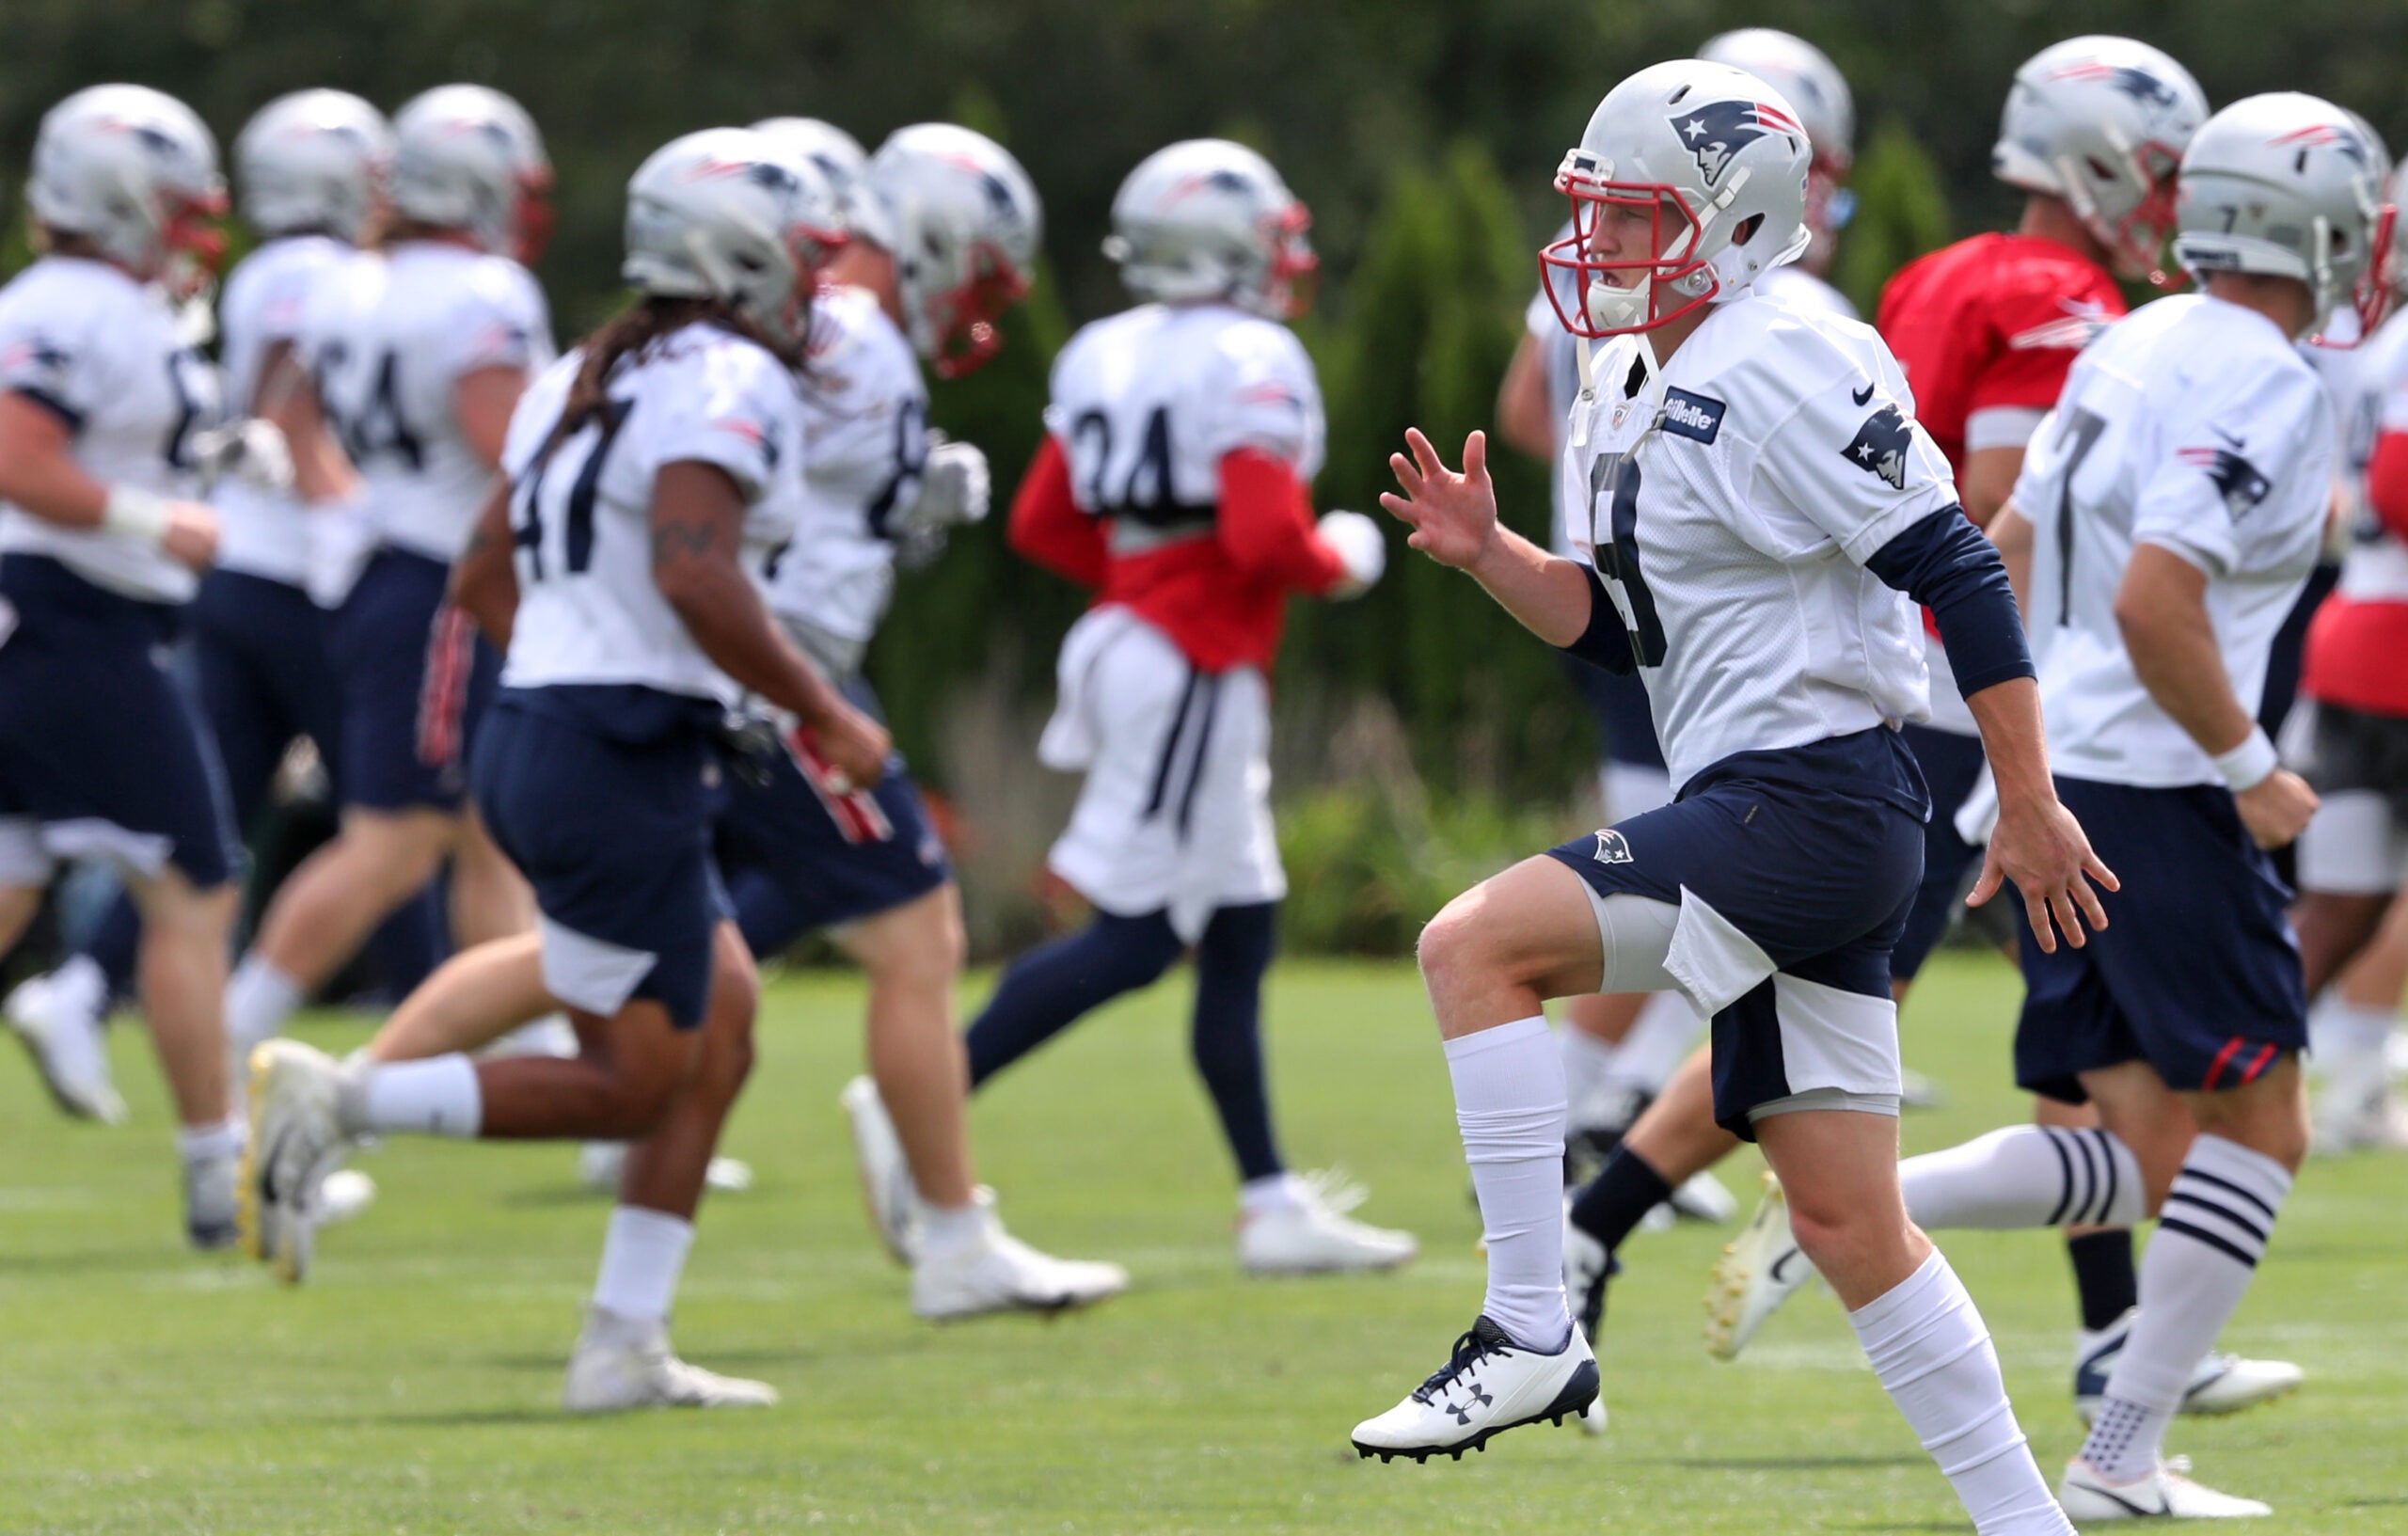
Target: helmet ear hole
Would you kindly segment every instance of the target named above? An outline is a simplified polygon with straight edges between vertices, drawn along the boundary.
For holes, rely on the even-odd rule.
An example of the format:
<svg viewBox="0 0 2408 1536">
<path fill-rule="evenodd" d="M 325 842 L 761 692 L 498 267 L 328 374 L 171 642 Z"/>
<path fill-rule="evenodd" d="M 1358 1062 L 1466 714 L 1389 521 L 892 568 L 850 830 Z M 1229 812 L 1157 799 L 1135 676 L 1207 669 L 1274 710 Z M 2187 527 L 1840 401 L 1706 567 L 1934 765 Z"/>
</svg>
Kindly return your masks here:
<svg viewBox="0 0 2408 1536">
<path fill-rule="evenodd" d="M 1764 214 L 1758 214 L 1742 220 L 1734 229 L 1730 242 L 1735 245 L 1743 246 L 1749 244 L 1764 224 Z"/>
</svg>

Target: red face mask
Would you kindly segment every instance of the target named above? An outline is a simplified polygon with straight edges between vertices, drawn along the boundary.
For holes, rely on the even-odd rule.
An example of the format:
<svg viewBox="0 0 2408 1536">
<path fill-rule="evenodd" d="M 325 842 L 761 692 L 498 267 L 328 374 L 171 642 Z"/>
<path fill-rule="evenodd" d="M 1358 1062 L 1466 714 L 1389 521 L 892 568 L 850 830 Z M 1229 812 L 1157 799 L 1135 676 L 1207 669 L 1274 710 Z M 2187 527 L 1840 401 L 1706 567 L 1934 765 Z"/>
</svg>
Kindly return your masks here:
<svg viewBox="0 0 2408 1536">
<path fill-rule="evenodd" d="M 983 243 L 967 252 L 973 275 L 954 289 L 936 297 L 928 307 L 937 347 L 929 364 L 940 378 L 950 380 L 963 377 L 988 363 L 1002 347 L 1004 337 L 994 321 L 1005 309 L 1026 295 L 1030 281 L 999 250 Z"/>
<path fill-rule="evenodd" d="M 2163 265 L 2164 245 L 2169 233 L 2178 227 L 2177 195 L 2179 151 L 2151 140 L 2132 151 L 2131 161 L 2152 188 L 2138 204 L 2113 226 L 2108 242 L 2111 254 L 2128 275 L 2141 277 L 2155 289 L 2175 291 L 2186 286 L 2186 276 L 2178 268 L 2169 272 Z"/>
<path fill-rule="evenodd" d="M 2353 306 L 2358 317 L 2360 343 L 2371 338 L 2388 311 L 2394 293 L 2393 279 L 2398 257 L 2393 245 L 2397 210 L 2393 204 L 2382 205 L 2369 245 L 2371 256 L 2353 293 Z"/>
<path fill-rule="evenodd" d="M 1706 261 L 1692 255 L 1703 243 L 1703 230 L 1676 189 L 1667 184 L 1599 180 L 1577 150 L 1558 174 L 1557 186 L 1572 200 L 1572 233 L 1542 249 L 1540 259 L 1545 288 L 1562 325 L 1574 335 L 1593 339 L 1649 330 L 1700 309 L 1711 300 L 1719 286 Z M 1646 213 L 1645 256 L 1606 258 L 1596 253 L 1601 224 L 1615 210 Z M 1606 280 L 1608 287 L 1647 293 L 1644 317 L 1622 325 L 1599 325 L 1590 315 L 1587 295 L 1592 281 Z M 1702 292 L 1664 309 L 1664 286 L 1704 272 L 1710 279 Z M 1568 309 L 1563 291 L 1568 285 L 1572 301 Z M 1569 285 L 1555 280 L 1559 275 L 1571 278 Z"/>
<path fill-rule="evenodd" d="M 1270 235 L 1274 254 L 1269 277 L 1269 292 L 1279 298 L 1281 318 L 1292 321 L 1309 312 L 1317 295 L 1320 261 L 1307 238 L 1310 222 L 1309 212 L 1301 201 L 1292 203 L 1271 221 Z"/>
<path fill-rule="evenodd" d="M 522 176 L 514 221 L 513 258 L 524 266 L 532 267 L 547 249 L 555 226 L 555 212 L 548 198 L 553 180 L 548 168 Z"/>
</svg>

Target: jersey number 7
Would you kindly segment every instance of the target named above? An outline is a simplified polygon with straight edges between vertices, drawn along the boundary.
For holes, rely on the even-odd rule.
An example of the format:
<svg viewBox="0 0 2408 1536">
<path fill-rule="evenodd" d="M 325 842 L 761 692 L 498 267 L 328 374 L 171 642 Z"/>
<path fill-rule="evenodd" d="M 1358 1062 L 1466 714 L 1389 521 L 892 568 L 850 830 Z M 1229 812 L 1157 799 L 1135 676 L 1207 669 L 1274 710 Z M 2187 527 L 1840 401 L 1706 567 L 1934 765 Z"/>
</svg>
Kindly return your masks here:
<svg viewBox="0 0 2408 1536">
<path fill-rule="evenodd" d="M 563 561 L 566 575 L 582 575 L 591 565 L 594 531 L 594 509 L 601 472 L 610 449 L 632 409 L 632 401 L 611 400 L 592 413 L 575 433 L 539 458 L 514 490 L 513 546 L 527 554 L 522 578 L 531 584 L 545 579 L 544 541 L 547 483 L 558 484 L 552 473 L 564 451 L 581 444 L 585 453 L 564 496 L 554 499 L 564 503 Z"/>
</svg>

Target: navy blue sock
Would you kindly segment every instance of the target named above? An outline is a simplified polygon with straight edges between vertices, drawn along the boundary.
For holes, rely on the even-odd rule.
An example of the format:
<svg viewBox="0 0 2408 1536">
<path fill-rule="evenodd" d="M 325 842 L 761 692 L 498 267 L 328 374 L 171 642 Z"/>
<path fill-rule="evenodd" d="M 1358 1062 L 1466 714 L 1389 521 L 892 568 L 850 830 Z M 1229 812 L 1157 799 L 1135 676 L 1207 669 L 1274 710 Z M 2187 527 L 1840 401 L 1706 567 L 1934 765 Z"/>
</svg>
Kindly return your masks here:
<svg viewBox="0 0 2408 1536">
<path fill-rule="evenodd" d="M 2083 1328 L 2095 1332 L 2104 1330 L 2138 1303 L 2137 1283 L 2130 1229 L 2113 1228 L 2070 1236 L 2065 1241 L 2076 1277 Z"/>
<path fill-rule="evenodd" d="M 1191 1040 L 1194 1062 L 1212 1097 L 1243 1181 L 1270 1178 L 1284 1170 L 1273 1134 L 1259 1026 L 1261 983 L 1274 953 L 1276 903 L 1221 908 L 1212 919 L 1196 951 L 1196 982 Z"/>
<path fill-rule="evenodd" d="M 1119 917 L 1099 911 L 1085 929 L 1025 954 L 1012 963 L 965 1037 L 973 1090 L 998 1071 L 1036 1049 L 1088 1011 L 1118 995 L 1152 983 L 1179 958 L 1183 946 L 1162 911 L 1139 917 Z"/>
<path fill-rule="evenodd" d="M 749 950 L 758 958 L 767 960 L 784 952 L 803 931 L 804 923 L 797 908 L 775 880 L 757 870 L 745 870 L 736 875 L 730 882 L 731 898 L 736 910 L 736 919 Z"/>
<path fill-rule="evenodd" d="M 123 999 L 135 997 L 137 984 L 137 960 L 141 926 L 139 913 L 129 895 L 119 889 L 93 928 L 84 952 L 99 965 L 106 979 L 110 999 Z"/>
<path fill-rule="evenodd" d="M 1594 1180 L 1576 1196 L 1568 1218 L 1598 1242 L 1612 1254 L 1652 1208 L 1669 1198 L 1672 1189 L 1661 1174 L 1624 1143 L 1616 1148 Z"/>
</svg>

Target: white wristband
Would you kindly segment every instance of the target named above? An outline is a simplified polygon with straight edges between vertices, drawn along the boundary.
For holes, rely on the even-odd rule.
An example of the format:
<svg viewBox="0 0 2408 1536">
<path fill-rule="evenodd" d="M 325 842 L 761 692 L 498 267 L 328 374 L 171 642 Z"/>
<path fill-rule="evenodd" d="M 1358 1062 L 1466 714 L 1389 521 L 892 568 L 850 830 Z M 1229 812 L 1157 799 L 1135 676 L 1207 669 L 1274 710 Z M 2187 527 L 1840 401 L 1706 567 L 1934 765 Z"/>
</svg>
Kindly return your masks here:
<svg viewBox="0 0 2408 1536">
<path fill-rule="evenodd" d="M 2253 727 L 2250 736 L 2239 746 L 2213 758 L 2214 767 L 2235 795 L 2254 788 L 2273 773 L 2279 765 L 2277 752 L 2262 727 Z"/>
<path fill-rule="evenodd" d="M 103 510 L 101 528 L 113 535 L 154 546 L 162 542 L 171 523 L 173 501 L 151 492 L 127 484 L 111 485 Z"/>
</svg>

